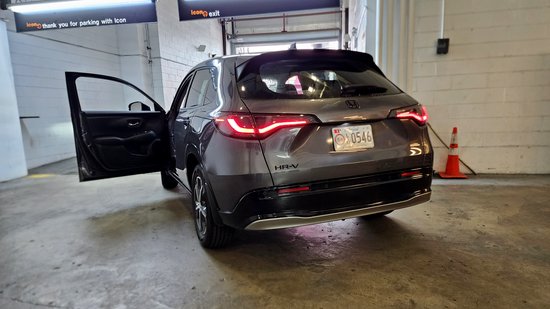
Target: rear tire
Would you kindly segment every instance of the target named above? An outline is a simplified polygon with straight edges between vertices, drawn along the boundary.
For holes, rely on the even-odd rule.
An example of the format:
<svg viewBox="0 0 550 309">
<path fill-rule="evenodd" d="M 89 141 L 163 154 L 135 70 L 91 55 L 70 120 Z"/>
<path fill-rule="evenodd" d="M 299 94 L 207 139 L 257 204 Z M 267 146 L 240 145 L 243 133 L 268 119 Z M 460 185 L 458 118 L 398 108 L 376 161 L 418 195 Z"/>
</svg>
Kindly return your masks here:
<svg viewBox="0 0 550 309">
<path fill-rule="evenodd" d="M 161 171 L 161 180 L 162 186 L 166 189 L 171 190 L 169 189 L 174 189 L 178 184 L 177 180 L 172 177 L 167 171 Z"/>
<path fill-rule="evenodd" d="M 367 220 L 379 218 L 383 217 L 393 212 L 393 209 L 392 211 L 388 211 L 374 214 L 363 216 L 361 217 L 366 220 Z"/>
<path fill-rule="evenodd" d="M 215 211 L 215 205 L 213 202 L 213 195 L 207 182 L 206 182 L 202 168 L 198 165 L 193 172 L 191 185 L 192 189 L 192 203 L 194 210 L 194 220 L 197 236 L 200 242 L 203 247 L 212 249 L 225 247 L 230 243 L 233 237 L 234 231 L 232 228 L 222 225 L 216 225 L 212 216 L 212 211 Z"/>
</svg>

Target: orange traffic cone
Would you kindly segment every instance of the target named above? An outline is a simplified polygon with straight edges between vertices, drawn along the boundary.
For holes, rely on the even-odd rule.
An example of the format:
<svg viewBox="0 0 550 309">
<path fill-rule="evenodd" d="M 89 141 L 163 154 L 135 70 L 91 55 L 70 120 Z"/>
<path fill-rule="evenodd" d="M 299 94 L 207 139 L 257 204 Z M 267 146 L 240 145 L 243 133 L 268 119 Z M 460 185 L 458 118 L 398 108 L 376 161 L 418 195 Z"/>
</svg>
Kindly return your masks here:
<svg viewBox="0 0 550 309">
<path fill-rule="evenodd" d="M 440 172 L 439 175 L 441 178 L 450 179 L 464 179 L 468 177 L 460 172 L 459 165 L 458 145 L 457 130 L 456 126 L 453 129 L 451 141 L 446 168 L 445 172 Z"/>
</svg>

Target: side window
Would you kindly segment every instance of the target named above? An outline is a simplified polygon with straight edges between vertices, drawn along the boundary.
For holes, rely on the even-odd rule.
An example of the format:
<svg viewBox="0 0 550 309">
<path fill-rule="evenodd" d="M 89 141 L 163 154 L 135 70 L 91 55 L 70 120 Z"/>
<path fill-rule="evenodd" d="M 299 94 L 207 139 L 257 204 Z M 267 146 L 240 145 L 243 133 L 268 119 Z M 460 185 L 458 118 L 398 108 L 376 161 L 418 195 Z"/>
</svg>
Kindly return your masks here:
<svg viewBox="0 0 550 309">
<path fill-rule="evenodd" d="M 194 79 L 191 85 L 185 106 L 187 108 L 203 105 L 206 99 L 208 91 L 211 87 L 213 91 L 211 72 L 209 69 L 204 69 L 196 72 Z"/>
<path fill-rule="evenodd" d="M 207 106 L 208 105 L 216 105 L 217 99 L 217 92 L 214 86 L 213 74 L 211 73 L 210 72 L 209 86 L 208 84 L 207 89 L 203 105 Z"/>
<path fill-rule="evenodd" d="M 128 85 L 114 81 L 95 78 L 83 77 L 79 77 L 76 81 L 78 95 L 82 111 L 155 111 L 154 103 L 145 96 Z"/>
<path fill-rule="evenodd" d="M 193 78 L 192 74 L 186 78 L 182 83 L 181 88 L 182 96 L 180 101 L 178 102 L 179 110 L 181 110 L 185 108 L 185 102 L 184 102 L 188 95 L 189 89 Z"/>
</svg>

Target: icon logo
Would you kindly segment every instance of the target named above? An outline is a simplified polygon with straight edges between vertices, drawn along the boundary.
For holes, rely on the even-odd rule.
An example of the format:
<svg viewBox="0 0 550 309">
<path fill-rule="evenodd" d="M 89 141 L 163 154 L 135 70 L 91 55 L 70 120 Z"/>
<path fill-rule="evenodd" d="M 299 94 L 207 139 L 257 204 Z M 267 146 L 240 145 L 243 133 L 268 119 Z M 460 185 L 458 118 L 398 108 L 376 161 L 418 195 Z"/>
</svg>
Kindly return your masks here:
<svg viewBox="0 0 550 309">
<path fill-rule="evenodd" d="M 195 16 L 199 15 L 205 17 L 203 18 L 214 17 L 220 17 L 221 15 L 220 11 L 219 10 L 211 11 L 210 12 L 205 10 L 191 10 L 191 16 Z"/>
</svg>

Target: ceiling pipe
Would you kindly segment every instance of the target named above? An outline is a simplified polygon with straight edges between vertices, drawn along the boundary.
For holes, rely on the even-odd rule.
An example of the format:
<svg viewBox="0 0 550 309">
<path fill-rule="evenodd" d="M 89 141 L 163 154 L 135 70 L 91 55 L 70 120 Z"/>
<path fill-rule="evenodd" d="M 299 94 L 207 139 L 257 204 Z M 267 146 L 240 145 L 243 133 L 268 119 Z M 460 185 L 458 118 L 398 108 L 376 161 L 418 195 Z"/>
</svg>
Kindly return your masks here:
<svg viewBox="0 0 550 309">
<path fill-rule="evenodd" d="M 444 38 L 445 20 L 445 0 L 441 0 L 441 19 L 440 38 Z"/>
</svg>

